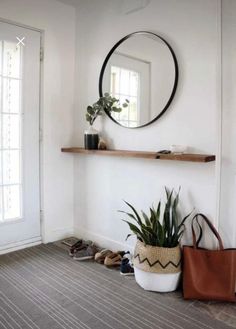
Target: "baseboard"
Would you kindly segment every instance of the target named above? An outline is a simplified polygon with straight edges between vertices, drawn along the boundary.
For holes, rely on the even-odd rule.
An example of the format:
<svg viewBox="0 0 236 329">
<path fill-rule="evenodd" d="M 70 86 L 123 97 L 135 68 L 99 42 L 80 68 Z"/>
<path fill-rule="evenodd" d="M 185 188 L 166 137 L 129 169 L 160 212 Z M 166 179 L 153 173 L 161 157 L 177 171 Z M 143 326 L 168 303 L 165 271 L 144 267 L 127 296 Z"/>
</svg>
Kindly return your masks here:
<svg viewBox="0 0 236 329">
<path fill-rule="evenodd" d="M 76 237 L 90 240 L 94 241 L 98 246 L 110 249 L 114 251 L 117 250 L 124 250 L 128 251 L 129 250 L 132 254 L 134 250 L 134 247 L 124 242 L 124 243 L 117 241 L 114 240 L 104 236 L 90 231 L 84 228 L 79 227 L 75 227 L 75 229 L 74 233 Z"/>
<path fill-rule="evenodd" d="M 74 228 L 72 227 L 63 227 L 65 228 L 60 228 L 46 232 L 45 236 L 43 236 L 43 243 L 48 243 L 53 242 L 70 237 L 74 235 Z"/>
<path fill-rule="evenodd" d="M 23 249 L 37 245 L 41 244 L 42 242 L 41 237 L 36 237 L 34 238 L 25 240 L 15 243 L 8 244 L 4 246 L 0 246 L 0 255 L 8 253 L 22 249 Z"/>
</svg>

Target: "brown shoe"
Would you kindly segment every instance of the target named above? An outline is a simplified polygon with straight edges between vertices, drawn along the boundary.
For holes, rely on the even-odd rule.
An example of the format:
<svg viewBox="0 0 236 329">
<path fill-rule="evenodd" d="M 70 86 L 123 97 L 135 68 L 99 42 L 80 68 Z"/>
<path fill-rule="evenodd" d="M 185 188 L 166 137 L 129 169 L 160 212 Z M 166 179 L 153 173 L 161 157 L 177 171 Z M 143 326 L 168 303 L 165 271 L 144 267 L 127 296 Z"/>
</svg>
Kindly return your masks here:
<svg viewBox="0 0 236 329">
<path fill-rule="evenodd" d="M 116 252 L 113 252 L 107 256 L 104 261 L 104 265 L 106 265 L 108 267 L 120 266 L 121 264 L 122 257 L 120 253 Z"/>
<path fill-rule="evenodd" d="M 111 254 L 112 254 L 112 251 L 107 249 L 105 249 L 101 250 L 102 251 L 96 253 L 94 258 L 96 262 L 101 263 L 99 264 L 104 264 L 105 258 Z"/>
</svg>

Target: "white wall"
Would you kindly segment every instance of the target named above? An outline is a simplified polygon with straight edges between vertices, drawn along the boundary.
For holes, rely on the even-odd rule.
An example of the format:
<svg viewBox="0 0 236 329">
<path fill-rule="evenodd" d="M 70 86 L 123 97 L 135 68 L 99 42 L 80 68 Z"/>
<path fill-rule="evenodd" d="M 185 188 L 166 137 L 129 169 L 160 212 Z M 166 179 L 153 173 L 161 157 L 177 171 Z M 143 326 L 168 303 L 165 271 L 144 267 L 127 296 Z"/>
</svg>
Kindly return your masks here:
<svg viewBox="0 0 236 329">
<path fill-rule="evenodd" d="M 144 10 L 128 15 L 122 14 L 122 1 L 109 0 L 81 1 L 77 13 L 77 46 L 75 136 L 75 145 L 83 145 L 83 131 L 86 127 L 85 112 L 87 105 L 98 99 L 98 77 L 104 58 L 115 42 L 127 34 L 139 30 L 153 31 L 163 36 L 170 43 L 176 54 L 179 63 L 180 77 L 177 92 L 171 107 L 159 121 L 146 128 L 131 130 L 120 127 L 107 118 L 95 122 L 95 127 L 99 129 L 110 142 L 109 146 L 119 149 L 142 150 L 153 150 L 168 149 L 171 144 L 187 144 L 195 152 L 216 154 L 217 150 L 218 109 L 217 96 L 218 76 L 217 70 L 218 52 L 217 1 L 207 0 L 167 0 L 153 0 Z M 122 199 L 128 200 L 138 208 L 145 210 L 162 195 L 164 186 L 175 187 L 182 186 L 181 198 L 183 210 L 188 211 L 195 207 L 197 211 L 205 212 L 214 222 L 216 214 L 216 179 L 214 163 L 201 164 L 135 159 L 75 155 L 75 226 L 77 234 L 92 238 L 108 247 L 122 247 L 129 231 L 117 209 L 125 209 Z"/>
<path fill-rule="evenodd" d="M 221 189 L 220 228 L 225 240 L 228 246 L 235 247 L 236 239 L 236 150 L 235 146 L 236 136 L 236 110 L 236 93 L 235 89 L 236 85 L 236 59 L 235 55 L 236 51 L 236 43 L 235 39 L 236 29 L 236 2 L 233 0 L 223 0 L 222 32 L 223 49 L 222 47 L 223 69 L 223 95 L 222 102 L 223 106 L 222 119 L 222 171 L 221 175 L 222 181 Z"/>
<path fill-rule="evenodd" d="M 42 80 L 43 97 L 42 100 L 42 119 L 43 137 L 42 160 L 42 207 L 44 214 L 42 226 L 43 240 L 46 242 L 58 239 L 73 232 L 73 158 L 60 153 L 61 146 L 67 146 L 71 145 L 72 139 L 73 121 L 74 71 L 75 37 L 75 12 L 74 8 L 53 0 L 0 0 L 0 17 L 6 19 L 40 29 L 44 30 L 44 36 L 45 58 L 43 63 Z"/>
</svg>

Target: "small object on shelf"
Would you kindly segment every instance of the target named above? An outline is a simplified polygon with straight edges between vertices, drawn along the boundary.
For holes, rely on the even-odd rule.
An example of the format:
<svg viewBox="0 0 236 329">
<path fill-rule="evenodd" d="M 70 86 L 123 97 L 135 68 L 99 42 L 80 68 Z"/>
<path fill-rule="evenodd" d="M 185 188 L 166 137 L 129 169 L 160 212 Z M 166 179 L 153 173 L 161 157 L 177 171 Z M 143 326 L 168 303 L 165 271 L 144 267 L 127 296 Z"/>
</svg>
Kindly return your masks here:
<svg viewBox="0 0 236 329">
<path fill-rule="evenodd" d="M 84 132 L 84 145 L 85 149 L 90 150 L 96 150 L 98 149 L 99 137 L 98 131 L 93 128 L 93 126 L 90 126 L 89 129 Z"/>
<path fill-rule="evenodd" d="M 98 149 L 101 150 L 106 150 L 107 149 L 107 145 L 104 139 L 100 138 L 99 140 Z"/>
<path fill-rule="evenodd" d="M 187 146 L 185 145 L 171 145 L 171 146 L 170 148 L 172 153 L 177 154 L 181 154 L 186 153 L 187 149 Z"/>
<path fill-rule="evenodd" d="M 158 153 L 163 154 L 169 154 L 172 152 L 169 150 L 160 150 L 162 151 L 158 151 Z"/>
</svg>

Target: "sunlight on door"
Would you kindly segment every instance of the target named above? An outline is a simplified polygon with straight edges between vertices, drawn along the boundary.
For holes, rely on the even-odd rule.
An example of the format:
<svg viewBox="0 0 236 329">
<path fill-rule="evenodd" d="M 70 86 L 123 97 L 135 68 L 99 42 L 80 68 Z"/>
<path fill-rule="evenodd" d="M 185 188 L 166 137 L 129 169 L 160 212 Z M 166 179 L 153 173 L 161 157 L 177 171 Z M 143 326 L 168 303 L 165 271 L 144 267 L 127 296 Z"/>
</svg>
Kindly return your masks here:
<svg viewBox="0 0 236 329">
<path fill-rule="evenodd" d="M 18 41 L 14 42 L 0 41 L 0 92 L 1 98 L 0 107 L 1 111 L 0 120 L 0 195 L 0 221 L 7 221 L 19 219 L 22 217 L 22 147 L 22 140 L 21 136 L 22 132 L 21 92 L 22 76 L 22 60 L 23 50 L 22 46 L 17 45 Z"/>
</svg>

